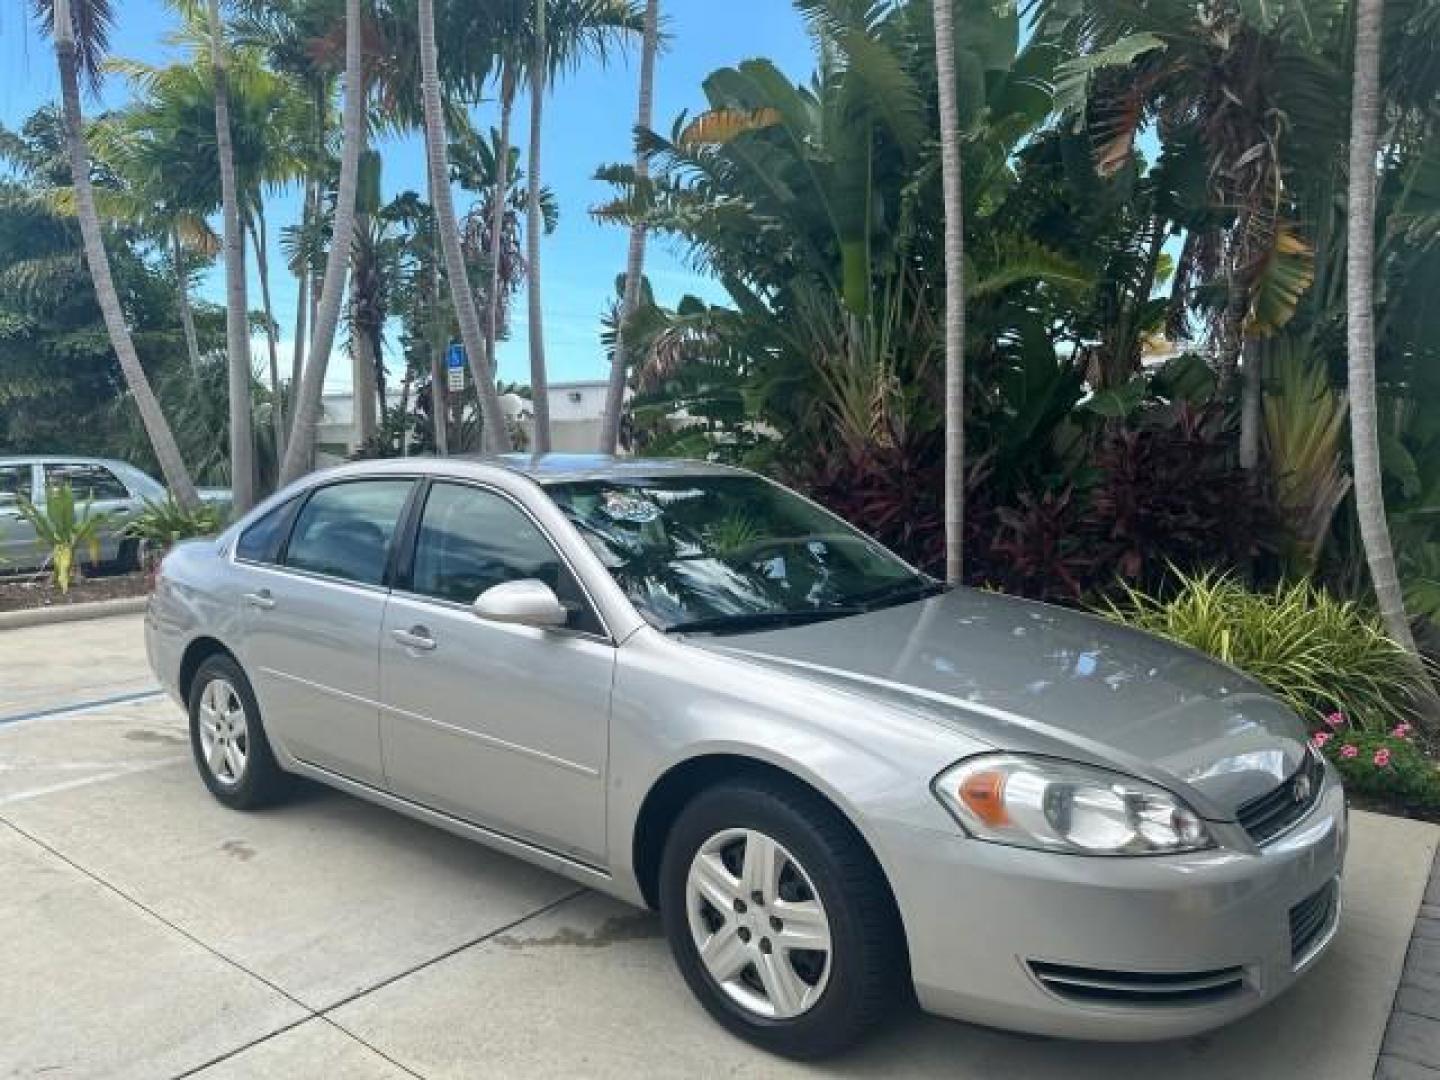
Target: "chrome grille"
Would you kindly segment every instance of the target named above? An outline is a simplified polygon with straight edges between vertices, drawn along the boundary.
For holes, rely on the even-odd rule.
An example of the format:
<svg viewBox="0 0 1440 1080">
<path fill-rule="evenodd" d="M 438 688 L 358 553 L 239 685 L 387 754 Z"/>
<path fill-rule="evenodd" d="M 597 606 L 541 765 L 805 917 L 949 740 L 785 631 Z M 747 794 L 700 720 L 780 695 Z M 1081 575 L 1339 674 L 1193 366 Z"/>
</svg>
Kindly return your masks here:
<svg viewBox="0 0 1440 1080">
<path fill-rule="evenodd" d="M 1088 968 L 1032 960 L 1029 967 L 1045 987 L 1057 996 L 1080 1003 L 1144 1006 L 1188 1006 L 1209 1004 L 1242 992 L 1245 988 L 1244 969 L 1239 967 L 1190 972 L 1135 972 Z"/>
<path fill-rule="evenodd" d="M 1338 895 L 1337 882 L 1331 881 L 1322 888 L 1290 909 L 1289 918 L 1292 948 L 1292 962 L 1299 963 L 1304 959 L 1316 943 L 1332 925 L 1336 909 L 1336 900 Z"/>
<path fill-rule="evenodd" d="M 1240 824 L 1257 844 L 1263 844 L 1284 832 L 1307 814 L 1319 798 L 1324 782 L 1324 762 L 1314 750 L 1307 752 L 1300 768 L 1272 791 L 1242 804 L 1237 811 L 1237 818 Z"/>
</svg>

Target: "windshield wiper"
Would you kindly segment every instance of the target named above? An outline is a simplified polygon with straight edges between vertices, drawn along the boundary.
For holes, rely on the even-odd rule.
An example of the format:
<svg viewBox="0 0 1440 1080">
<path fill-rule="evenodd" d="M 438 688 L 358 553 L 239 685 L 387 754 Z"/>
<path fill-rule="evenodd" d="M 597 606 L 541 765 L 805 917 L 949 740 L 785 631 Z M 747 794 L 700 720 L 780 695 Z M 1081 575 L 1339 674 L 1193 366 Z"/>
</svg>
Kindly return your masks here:
<svg viewBox="0 0 1440 1080">
<path fill-rule="evenodd" d="M 950 586 L 938 581 L 928 580 L 920 582 L 907 581 L 878 590 L 868 595 L 853 598 L 855 602 L 862 610 L 869 611 L 931 598 L 949 591 Z"/>
<path fill-rule="evenodd" d="M 667 633 L 702 633 L 725 634 L 801 625 L 861 614 L 867 609 L 859 607 L 837 607 L 804 610 L 760 612 L 712 617 L 676 623 L 665 628 Z"/>
</svg>

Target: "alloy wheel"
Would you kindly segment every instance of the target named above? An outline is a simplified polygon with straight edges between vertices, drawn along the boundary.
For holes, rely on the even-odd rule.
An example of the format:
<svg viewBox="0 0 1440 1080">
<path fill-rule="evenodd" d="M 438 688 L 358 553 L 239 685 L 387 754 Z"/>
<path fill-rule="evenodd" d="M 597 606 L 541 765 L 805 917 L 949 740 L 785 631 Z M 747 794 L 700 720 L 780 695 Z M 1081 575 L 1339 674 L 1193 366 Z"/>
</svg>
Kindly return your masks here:
<svg viewBox="0 0 1440 1080">
<path fill-rule="evenodd" d="M 689 927 L 703 967 L 729 998 L 749 1012 L 774 1020 L 792 1019 L 810 1010 L 822 998 L 832 967 L 831 931 L 826 911 L 807 871 L 783 845 L 761 832 L 749 829 L 729 829 L 713 835 L 695 853 L 686 880 L 686 904 Z"/>
<path fill-rule="evenodd" d="M 202 756 L 213 777 L 220 783 L 228 787 L 237 785 L 243 779 L 249 750 L 249 728 L 244 706 L 234 686 L 227 679 L 215 678 L 206 685 L 200 701 L 198 725 Z"/>
</svg>

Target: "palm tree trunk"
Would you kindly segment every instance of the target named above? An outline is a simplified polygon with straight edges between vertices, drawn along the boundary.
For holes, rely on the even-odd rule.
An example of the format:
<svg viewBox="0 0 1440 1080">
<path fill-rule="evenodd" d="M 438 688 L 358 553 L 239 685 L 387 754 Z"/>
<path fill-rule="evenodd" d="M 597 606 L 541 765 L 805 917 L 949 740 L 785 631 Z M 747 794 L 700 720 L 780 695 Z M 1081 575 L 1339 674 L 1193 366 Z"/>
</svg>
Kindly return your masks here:
<svg viewBox="0 0 1440 1080">
<path fill-rule="evenodd" d="M 490 277 L 487 293 L 487 315 L 485 329 L 485 353 L 492 371 L 498 370 L 497 348 L 499 340 L 502 280 L 501 263 L 504 247 L 504 231 L 507 217 L 510 182 L 509 172 L 511 128 L 516 87 L 516 75 L 513 65 L 505 61 L 502 66 L 500 101 L 501 118 L 495 180 L 492 199 L 489 245 L 489 263 Z"/>
<path fill-rule="evenodd" d="M 83 117 L 80 100 L 78 61 L 69 0 L 54 0 L 54 40 L 61 84 L 65 134 L 83 247 L 104 322 L 127 385 L 138 409 L 166 483 L 179 505 L 191 509 L 199 508 L 200 501 L 173 434 L 165 419 L 135 349 L 111 273 L 91 183 L 89 150 L 84 138 Z"/>
<path fill-rule="evenodd" d="M 341 167 L 332 241 L 327 258 L 323 290 L 316 314 L 309 359 L 295 403 L 291 434 L 281 472 L 280 485 L 292 483 L 313 467 L 317 429 L 320 415 L 324 382 L 339 319 L 353 243 L 360 153 L 364 142 L 364 83 L 362 65 L 361 0 L 346 0 L 346 60 Z"/>
<path fill-rule="evenodd" d="M 198 338 L 189 293 L 188 269 L 185 263 L 184 252 L 178 229 L 171 227 L 171 241 L 175 268 L 177 291 L 177 303 L 189 361 L 192 373 L 198 376 L 201 366 L 201 359 Z"/>
<path fill-rule="evenodd" d="M 957 91 L 952 0 L 933 0 L 935 31 L 945 216 L 944 256 L 946 280 L 945 353 L 945 492 L 944 505 L 946 580 L 955 585 L 963 579 L 964 506 L 965 500 L 964 386 L 964 355 L 965 333 L 963 185 Z"/>
<path fill-rule="evenodd" d="M 1349 165 L 1347 277 L 1348 374 L 1355 495 L 1361 535 L 1381 615 L 1391 637 L 1413 655 L 1418 656 L 1398 577 L 1383 495 L 1376 402 L 1374 316 L 1374 244 L 1376 165 L 1380 103 L 1380 58 L 1383 0 L 1357 0 L 1355 57 Z"/>
<path fill-rule="evenodd" d="M 272 397 L 271 412 L 277 458 L 283 460 L 287 427 L 283 410 L 282 387 L 279 374 L 278 343 L 278 325 L 275 319 L 269 282 L 267 245 L 268 231 L 262 206 L 253 216 L 246 216 L 256 256 L 257 270 L 261 287 L 263 311 L 266 323 L 270 385 Z"/>
<path fill-rule="evenodd" d="M 621 421 L 629 362 L 628 348 L 625 336 L 625 325 L 634 315 L 640 301 L 647 233 L 645 226 L 637 222 L 631 230 L 621 317 L 607 393 L 599 449 L 602 454 L 614 454 L 618 447 Z M 648 0 L 645 15 L 636 130 L 652 128 L 654 71 L 658 46 L 658 18 L 659 0 Z M 649 160 L 646 154 L 637 151 L 635 165 L 637 187 L 643 187 L 649 179 Z"/>
<path fill-rule="evenodd" d="M 214 84 L 217 151 L 222 198 L 227 304 L 227 345 L 229 380 L 229 415 L 232 503 L 237 516 L 246 513 L 255 502 L 255 446 L 252 426 L 251 383 L 253 378 L 248 322 L 248 307 L 243 235 L 240 218 L 230 118 L 227 58 L 218 0 L 208 0 L 212 68 Z"/>
<path fill-rule="evenodd" d="M 1249 335 L 1243 339 L 1240 370 L 1241 384 L 1241 419 L 1239 449 L 1240 467 L 1248 472 L 1256 469 L 1259 463 L 1263 397 L 1262 358 L 1259 342 Z"/>
<path fill-rule="evenodd" d="M 534 50 L 531 65 L 531 100 L 527 211 L 527 235 L 529 343 L 534 430 L 533 451 L 539 455 L 551 450 L 551 438 L 541 284 L 541 236 L 543 225 L 540 197 L 544 94 L 547 81 L 546 0 L 535 0 Z"/>
<path fill-rule="evenodd" d="M 484 445 L 492 452 L 507 452 L 511 447 L 492 367 L 485 352 L 477 307 L 466 270 L 450 184 L 448 154 L 438 72 L 438 53 L 435 37 L 433 0 L 420 0 L 419 11 L 422 84 L 429 186 L 453 301 L 480 403 Z"/>
<path fill-rule="evenodd" d="M 290 388 L 292 396 L 297 392 L 303 376 L 310 304 L 310 269 L 307 258 L 298 275 L 298 283 L 294 341 L 293 341 Z M 312 209 L 313 187 L 308 181 L 302 217 L 302 236 L 308 232 Z"/>
</svg>

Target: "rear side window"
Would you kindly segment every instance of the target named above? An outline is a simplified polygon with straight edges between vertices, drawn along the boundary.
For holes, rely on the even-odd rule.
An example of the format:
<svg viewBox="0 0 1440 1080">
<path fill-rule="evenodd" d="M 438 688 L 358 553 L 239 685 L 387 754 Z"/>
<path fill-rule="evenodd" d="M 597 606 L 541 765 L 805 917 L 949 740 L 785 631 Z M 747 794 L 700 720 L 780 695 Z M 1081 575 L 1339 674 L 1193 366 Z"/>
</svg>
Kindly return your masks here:
<svg viewBox="0 0 1440 1080">
<path fill-rule="evenodd" d="M 390 546 L 412 486 L 411 480 L 372 480 L 336 484 L 314 492 L 299 513 L 286 550 L 285 566 L 365 584 L 377 585 L 383 582 Z"/>
<path fill-rule="evenodd" d="M 21 498 L 29 499 L 31 495 L 32 474 L 31 465 L 0 465 L 0 509 L 15 509 Z"/>
<path fill-rule="evenodd" d="M 236 547 L 236 557 L 243 561 L 258 563 L 276 563 L 295 508 L 295 500 L 290 500 L 262 516 L 243 532 Z"/>
<path fill-rule="evenodd" d="M 77 501 L 89 501 L 126 500 L 131 497 L 127 488 L 110 470 L 102 466 L 91 464 L 46 464 L 44 468 L 44 485 L 47 489 L 69 485 Z"/>
</svg>

